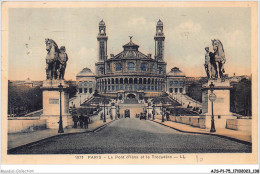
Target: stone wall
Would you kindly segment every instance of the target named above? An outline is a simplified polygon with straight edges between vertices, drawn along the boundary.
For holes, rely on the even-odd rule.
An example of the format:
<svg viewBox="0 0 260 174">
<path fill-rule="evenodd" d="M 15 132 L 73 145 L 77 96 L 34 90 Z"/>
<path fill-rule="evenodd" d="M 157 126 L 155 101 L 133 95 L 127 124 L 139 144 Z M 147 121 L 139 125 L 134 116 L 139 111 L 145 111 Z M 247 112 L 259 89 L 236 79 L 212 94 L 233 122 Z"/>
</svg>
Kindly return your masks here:
<svg viewBox="0 0 260 174">
<path fill-rule="evenodd" d="M 249 132 L 253 131 L 251 130 L 252 120 L 250 119 L 227 119 L 226 128 L 229 129 L 241 131 Z"/>
<path fill-rule="evenodd" d="M 31 119 L 25 118 L 27 119 L 14 119 L 8 120 L 8 133 L 28 132 L 32 132 L 33 131 L 46 129 L 46 121 L 44 120 L 35 119 Z"/>
<path fill-rule="evenodd" d="M 205 119 L 203 118 L 198 117 L 200 116 L 170 116 L 171 121 L 172 121 L 185 124 L 190 125 L 194 127 L 199 127 L 204 129 L 205 127 Z"/>
</svg>

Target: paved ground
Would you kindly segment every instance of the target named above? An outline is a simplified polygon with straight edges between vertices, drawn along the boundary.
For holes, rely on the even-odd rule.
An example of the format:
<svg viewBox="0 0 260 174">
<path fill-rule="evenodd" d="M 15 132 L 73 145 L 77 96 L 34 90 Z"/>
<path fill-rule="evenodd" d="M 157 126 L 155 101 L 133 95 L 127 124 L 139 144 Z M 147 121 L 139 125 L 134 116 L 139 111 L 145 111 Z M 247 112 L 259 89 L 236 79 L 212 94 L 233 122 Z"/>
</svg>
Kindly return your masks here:
<svg viewBox="0 0 260 174">
<path fill-rule="evenodd" d="M 11 154 L 92 154 L 115 153 L 213 153 L 224 152 L 222 153 L 231 152 L 251 152 L 251 146 L 215 136 L 195 134 L 181 133 L 172 129 L 147 120 L 141 120 L 134 118 L 125 118 L 113 122 L 103 129 L 97 132 L 66 135 L 50 138 L 32 145 L 13 149 L 8 152 Z"/>
</svg>

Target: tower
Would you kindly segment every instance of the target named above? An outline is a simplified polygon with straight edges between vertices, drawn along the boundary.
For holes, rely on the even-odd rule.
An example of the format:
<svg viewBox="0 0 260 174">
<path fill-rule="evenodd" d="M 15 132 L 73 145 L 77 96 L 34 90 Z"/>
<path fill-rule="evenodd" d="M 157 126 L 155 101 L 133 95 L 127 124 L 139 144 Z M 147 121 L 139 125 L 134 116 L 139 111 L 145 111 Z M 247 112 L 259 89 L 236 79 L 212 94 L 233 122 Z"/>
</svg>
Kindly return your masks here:
<svg viewBox="0 0 260 174">
<path fill-rule="evenodd" d="M 98 62 L 96 64 L 96 73 L 97 75 L 101 75 L 105 74 L 105 62 L 107 59 L 107 43 L 108 37 L 106 35 L 106 27 L 105 23 L 102 18 L 102 20 L 99 23 L 99 32 L 97 37 L 98 43 Z"/>
<path fill-rule="evenodd" d="M 155 42 L 155 59 L 159 61 L 164 61 L 164 43 L 165 37 L 163 31 L 163 24 L 161 20 L 159 18 L 159 22 L 158 20 L 156 28 L 156 33 L 154 38 Z"/>
</svg>

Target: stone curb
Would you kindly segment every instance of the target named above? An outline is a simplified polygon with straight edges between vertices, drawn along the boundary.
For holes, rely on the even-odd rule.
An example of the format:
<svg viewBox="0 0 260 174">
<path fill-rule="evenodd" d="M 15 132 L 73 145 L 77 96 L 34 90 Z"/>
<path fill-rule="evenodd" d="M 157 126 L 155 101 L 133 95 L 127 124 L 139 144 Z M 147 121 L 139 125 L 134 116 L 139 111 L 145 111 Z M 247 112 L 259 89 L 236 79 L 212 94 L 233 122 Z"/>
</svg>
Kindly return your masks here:
<svg viewBox="0 0 260 174">
<path fill-rule="evenodd" d="M 242 140 L 235 138 L 223 135 L 209 133 L 199 132 L 185 131 L 169 126 L 159 122 L 152 120 L 148 120 L 156 123 L 157 123 L 170 128 L 180 132 L 187 133 L 199 134 L 210 135 L 219 137 L 227 139 L 238 142 L 244 144 L 248 145 L 252 145 L 252 143 L 244 140 Z"/>
<path fill-rule="evenodd" d="M 87 133 L 94 132 L 100 129 L 104 128 L 109 124 L 117 120 L 113 120 L 111 121 L 110 122 L 103 125 L 97 127 L 91 130 L 87 130 L 83 132 L 76 132 L 66 133 L 54 135 L 49 137 L 45 138 L 29 143 L 15 147 L 7 150 L 7 154 L 11 155 L 13 154 L 9 152 L 14 151 L 17 149 L 21 148 L 25 146 L 30 146 L 34 144 L 41 143 L 39 142 L 45 141 L 52 138 L 60 136 L 63 136 L 71 134 L 78 134 Z"/>
</svg>

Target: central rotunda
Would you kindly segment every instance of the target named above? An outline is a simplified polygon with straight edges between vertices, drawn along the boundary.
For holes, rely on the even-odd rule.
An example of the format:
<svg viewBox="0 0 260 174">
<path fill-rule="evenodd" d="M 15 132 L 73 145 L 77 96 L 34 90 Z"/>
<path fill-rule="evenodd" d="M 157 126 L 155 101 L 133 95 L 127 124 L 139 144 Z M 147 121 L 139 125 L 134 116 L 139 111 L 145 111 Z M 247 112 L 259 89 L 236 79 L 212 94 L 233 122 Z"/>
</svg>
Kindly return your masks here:
<svg viewBox="0 0 260 174">
<path fill-rule="evenodd" d="M 103 20 L 99 23 L 99 31 L 97 39 L 99 47 L 98 48 L 98 62 L 95 64 L 96 68 L 96 90 L 100 93 L 111 93 L 117 94 L 118 97 L 131 98 L 141 98 L 149 95 L 156 96 L 165 91 L 166 75 L 166 63 L 164 60 L 164 42 L 165 38 L 163 30 L 163 24 L 161 20 L 157 21 L 156 32 L 154 39 L 155 41 L 155 55 L 153 59 L 151 54 L 146 54 L 142 53 L 138 50 L 139 46 L 132 41 L 132 36 L 130 36 L 130 42 L 126 43 L 123 47 L 123 51 L 115 55 L 111 53 L 108 59 L 107 52 L 107 42 L 108 38 L 106 34 L 106 26 Z"/>
</svg>

